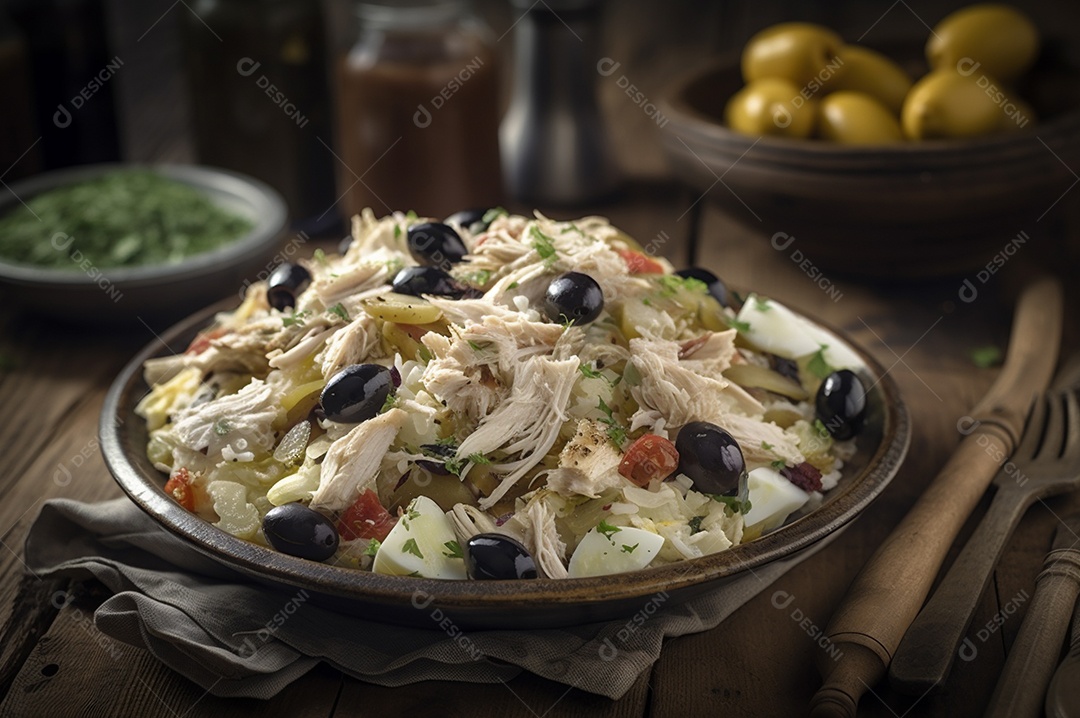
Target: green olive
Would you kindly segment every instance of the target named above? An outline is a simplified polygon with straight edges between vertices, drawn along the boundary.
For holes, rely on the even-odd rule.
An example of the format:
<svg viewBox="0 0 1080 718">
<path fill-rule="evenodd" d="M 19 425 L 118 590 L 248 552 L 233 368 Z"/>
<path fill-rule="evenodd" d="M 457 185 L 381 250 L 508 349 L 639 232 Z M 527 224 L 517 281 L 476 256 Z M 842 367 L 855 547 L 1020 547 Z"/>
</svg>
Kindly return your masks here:
<svg viewBox="0 0 1080 718">
<path fill-rule="evenodd" d="M 912 139 L 957 138 L 983 135 L 999 131 L 1002 126 L 1003 110 L 978 83 L 975 78 L 962 75 L 950 69 L 942 69 L 930 73 L 915 84 L 905 101 L 902 112 L 902 126 L 905 136 Z"/>
<path fill-rule="evenodd" d="M 913 84 L 909 75 L 896 63 L 882 54 L 870 49 L 855 45 L 845 45 L 840 50 L 838 55 L 841 65 L 834 77 L 830 79 L 827 86 L 829 91 L 850 91 L 864 93 L 877 99 L 898 118 L 905 97 Z"/>
<path fill-rule="evenodd" d="M 844 144 L 857 145 L 877 145 L 904 141 L 898 119 L 877 99 L 867 94 L 847 91 L 830 93 L 818 104 L 817 131 L 821 138 Z"/>
<path fill-rule="evenodd" d="M 843 43 L 840 37 L 828 28 L 808 23 L 782 23 L 762 30 L 751 38 L 744 48 L 742 55 L 742 73 L 745 82 L 750 83 L 761 78 L 781 78 L 791 81 L 801 89 L 815 83 L 819 85 L 829 78 L 837 68 L 837 52 Z"/>
<path fill-rule="evenodd" d="M 1037 56 L 1040 42 L 1037 28 L 1025 14 L 1013 7 L 1001 4 L 980 4 L 966 7 L 949 15 L 934 28 L 926 47 L 927 59 L 932 69 L 954 69 L 965 75 L 984 74 L 1009 84 L 1031 67 Z"/>
<path fill-rule="evenodd" d="M 810 136 L 813 132 L 816 101 L 801 96 L 799 89 L 789 81 L 777 78 L 763 78 L 746 85 L 729 100 L 725 109 L 725 118 L 729 127 L 738 132 L 753 136 L 769 135 L 804 138 Z"/>
</svg>

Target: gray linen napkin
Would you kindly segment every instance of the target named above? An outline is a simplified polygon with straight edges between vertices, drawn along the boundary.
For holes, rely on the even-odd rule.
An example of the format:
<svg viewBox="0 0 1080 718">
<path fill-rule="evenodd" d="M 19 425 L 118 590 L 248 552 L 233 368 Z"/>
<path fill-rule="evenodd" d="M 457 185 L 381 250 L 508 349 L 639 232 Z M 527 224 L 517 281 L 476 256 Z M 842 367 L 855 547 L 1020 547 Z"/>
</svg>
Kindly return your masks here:
<svg viewBox="0 0 1080 718">
<path fill-rule="evenodd" d="M 671 606 L 662 595 L 644 601 L 638 619 L 548 630 L 459 632 L 439 630 L 435 620 L 431 630 L 386 625 L 340 614 L 315 604 L 305 590 L 275 590 L 256 584 L 165 531 L 126 498 L 91 504 L 57 498 L 46 503 L 26 538 L 26 563 L 37 575 L 98 580 L 115 593 L 98 608 L 93 619 L 103 633 L 145 650 L 216 696 L 271 698 L 322 660 L 359 679 L 386 686 L 398 686 L 425 680 L 506 682 L 523 670 L 579 689 L 615 699 L 626 693 L 639 675 L 658 659 L 664 638 L 705 631 L 713 627 L 803 559 L 827 544 L 825 540 L 785 561 L 774 562 L 691 602 Z"/>
</svg>

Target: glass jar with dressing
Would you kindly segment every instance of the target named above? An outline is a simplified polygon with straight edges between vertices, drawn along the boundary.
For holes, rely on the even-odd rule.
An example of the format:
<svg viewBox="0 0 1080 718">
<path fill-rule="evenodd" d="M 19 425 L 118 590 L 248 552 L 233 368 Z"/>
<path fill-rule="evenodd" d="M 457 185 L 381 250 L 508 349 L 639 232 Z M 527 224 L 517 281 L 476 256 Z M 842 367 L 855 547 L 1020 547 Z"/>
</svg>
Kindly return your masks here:
<svg viewBox="0 0 1080 718">
<path fill-rule="evenodd" d="M 462 0 L 418 0 L 391 4 L 360 2 L 353 7 L 358 26 L 352 43 L 340 56 L 337 65 L 337 142 L 340 158 L 338 174 L 342 213 L 349 217 L 370 206 L 378 217 L 394 210 L 415 210 L 419 215 L 441 217 L 464 208 L 495 206 L 502 197 L 498 137 L 498 75 L 489 30 L 472 15 Z"/>
</svg>

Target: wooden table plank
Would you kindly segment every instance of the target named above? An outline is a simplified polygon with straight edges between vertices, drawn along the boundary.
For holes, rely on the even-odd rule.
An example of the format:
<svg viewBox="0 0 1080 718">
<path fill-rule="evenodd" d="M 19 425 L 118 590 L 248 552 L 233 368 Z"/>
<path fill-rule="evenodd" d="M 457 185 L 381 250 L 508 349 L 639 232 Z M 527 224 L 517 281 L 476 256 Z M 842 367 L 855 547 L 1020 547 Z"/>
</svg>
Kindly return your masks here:
<svg viewBox="0 0 1080 718">
<path fill-rule="evenodd" d="M 119 642 L 101 633 L 92 623 L 93 612 L 106 596 L 102 592 L 79 589 L 70 599 L 46 635 L 39 641 L 22 668 L 6 698 L 0 705 L 0 716 L 50 716 L 57 718 L 84 716 L 109 716 L 113 718 L 201 718 L 226 714 L 238 718 L 327 718 L 332 715 L 342 680 L 340 673 L 327 667 L 321 667 L 289 686 L 271 701 L 238 698 L 226 699 L 214 697 L 196 684 L 181 677 L 145 651 Z"/>
</svg>

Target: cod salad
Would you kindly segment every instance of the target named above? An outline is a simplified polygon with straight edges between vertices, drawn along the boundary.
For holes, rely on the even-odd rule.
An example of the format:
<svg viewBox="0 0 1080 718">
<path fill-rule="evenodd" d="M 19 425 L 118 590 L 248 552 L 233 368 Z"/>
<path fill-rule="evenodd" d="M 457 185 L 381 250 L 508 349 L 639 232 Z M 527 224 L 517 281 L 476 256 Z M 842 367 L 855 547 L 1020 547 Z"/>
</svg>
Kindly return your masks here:
<svg viewBox="0 0 1080 718">
<path fill-rule="evenodd" d="M 769 297 L 733 293 L 708 269 L 674 267 L 599 216 L 563 221 L 496 210 L 460 212 L 441 221 L 399 212 L 378 219 L 370 209 L 357 216 L 339 251 L 279 265 L 267 279 L 250 285 L 238 309 L 217 314 L 181 355 L 150 359 L 143 369 L 150 390 L 135 409 L 149 430 L 148 457 L 163 474 L 164 491 L 180 505 L 234 536 L 301 558 L 384 574 L 445 579 L 560 579 L 616 574 L 715 554 L 755 538 L 816 507 L 840 479 L 862 425 L 866 401 L 861 358 L 833 336 Z"/>
</svg>

